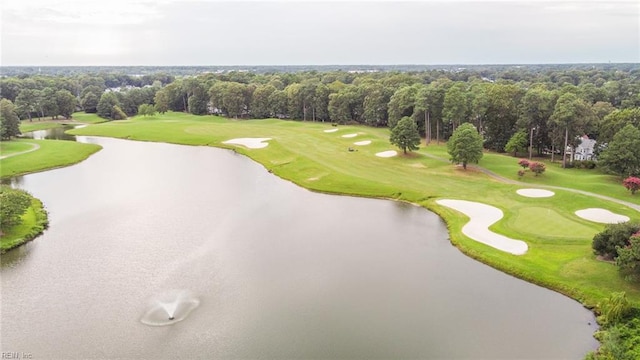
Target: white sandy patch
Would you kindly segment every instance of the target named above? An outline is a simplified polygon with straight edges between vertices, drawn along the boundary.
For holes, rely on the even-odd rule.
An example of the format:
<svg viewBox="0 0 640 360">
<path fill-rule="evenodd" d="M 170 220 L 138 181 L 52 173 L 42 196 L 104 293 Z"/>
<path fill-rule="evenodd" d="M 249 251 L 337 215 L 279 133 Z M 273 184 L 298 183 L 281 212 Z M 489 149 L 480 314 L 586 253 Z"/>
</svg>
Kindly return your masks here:
<svg viewBox="0 0 640 360">
<path fill-rule="evenodd" d="M 499 209 L 495 207 L 481 203 L 461 200 L 452 200 L 445 199 L 441 200 L 437 200 L 436 203 L 451 208 L 464 214 L 470 218 L 469 222 L 462 228 L 462 233 L 474 240 L 490 246 L 502 251 L 517 255 L 525 254 L 528 250 L 528 246 L 524 241 L 512 239 L 502 235 L 490 231 L 489 227 L 503 217 L 503 212 Z"/>
<path fill-rule="evenodd" d="M 381 157 L 392 157 L 397 155 L 397 152 L 394 150 L 388 150 L 390 151 L 379 152 L 375 154 L 376 156 Z"/>
<path fill-rule="evenodd" d="M 334 129 L 329 129 L 323 131 L 326 133 L 330 133 L 338 131 L 338 129 L 336 128 Z"/>
<path fill-rule="evenodd" d="M 247 147 L 251 149 L 257 149 L 267 147 L 269 143 L 263 142 L 266 141 L 271 140 L 271 138 L 237 138 L 229 140 L 222 142 L 225 144 L 242 145 Z"/>
<path fill-rule="evenodd" d="M 353 134 L 347 134 L 341 136 L 344 138 L 352 138 L 357 136 L 359 134 L 355 133 L 351 133 Z"/>
<path fill-rule="evenodd" d="M 354 142 L 355 145 L 363 146 L 361 145 L 367 145 L 371 144 L 372 141 L 370 140 L 364 140 L 366 141 L 362 141 Z"/>
<path fill-rule="evenodd" d="M 516 191 L 519 195 L 527 197 L 536 198 L 541 198 L 554 196 L 556 194 L 552 191 L 540 189 L 520 189 Z"/>
<path fill-rule="evenodd" d="M 600 208 L 589 208 L 587 209 L 579 210 L 575 212 L 576 215 L 584 219 L 595 222 L 609 224 L 613 224 L 617 223 L 626 222 L 631 219 L 627 216 L 616 214 L 608 210 Z"/>
</svg>

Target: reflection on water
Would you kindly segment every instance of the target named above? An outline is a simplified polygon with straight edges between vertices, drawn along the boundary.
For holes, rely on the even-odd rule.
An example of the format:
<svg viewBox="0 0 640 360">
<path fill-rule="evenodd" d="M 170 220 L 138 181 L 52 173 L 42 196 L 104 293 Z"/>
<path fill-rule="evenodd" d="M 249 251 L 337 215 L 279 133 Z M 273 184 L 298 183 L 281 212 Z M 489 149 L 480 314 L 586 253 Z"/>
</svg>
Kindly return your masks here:
<svg viewBox="0 0 640 360">
<path fill-rule="evenodd" d="M 72 129 L 76 126 L 66 125 L 65 126 L 51 129 L 39 130 L 34 131 L 30 132 L 25 132 L 23 135 L 24 138 L 30 138 L 38 140 L 46 139 L 53 140 L 64 140 L 75 141 L 76 137 L 73 135 L 66 134 L 65 131 Z"/>
<path fill-rule="evenodd" d="M 50 213 L 50 229 L 30 244 L 1 258 L 0 283 L 2 290 L 2 325 L 0 332 L 3 350 L 22 349 L 44 358 L 362 358 L 393 358 L 578 359 L 596 347 L 593 315 L 571 299 L 514 278 L 466 257 L 449 243 L 445 225 L 437 216 L 416 206 L 398 202 L 312 193 L 268 173 L 262 166 L 227 150 L 90 137 L 83 140 L 99 143 L 104 149 L 77 165 L 22 177 L 14 183 L 42 199 Z M 139 321 L 149 310 L 149 299 L 172 289 L 183 289 L 197 299 L 199 307 L 174 326 L 148 327 Z"/>
</svg>

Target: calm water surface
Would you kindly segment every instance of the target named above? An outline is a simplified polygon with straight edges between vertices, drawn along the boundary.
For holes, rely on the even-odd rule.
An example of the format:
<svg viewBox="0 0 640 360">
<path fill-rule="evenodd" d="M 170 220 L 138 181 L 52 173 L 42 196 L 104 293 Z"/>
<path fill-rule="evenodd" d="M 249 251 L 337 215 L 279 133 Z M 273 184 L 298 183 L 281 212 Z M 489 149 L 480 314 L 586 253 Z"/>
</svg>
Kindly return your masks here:
<svg viewBox="0 0 640 360">
<path fill-rule="evenodd" d="M 571 299 L 504 274 L 468 258 L 450 245 L 444 223 L 435 215 L 419 207 L 390 201 L 315 194 L 278 178 L 245 157 L 224 150 L 79 136 L 78 141 L 98 143 L 105 148 L 79 165 L 16 178 L 13 183 L 43 200 L 50 213 L 50 229 L 35 241 L 2 257 L 1 278 L 1 351 L 31 352 L 34 358 L 326 358 L 578 359 L 598 345 L 592 337 L 596 325 L 592 314 Z M 185 320 L 166 327 L 149 327 L 140 321 L 154 298 L 173 289 L 188 291 L 201 303 Z"/>
</svg>

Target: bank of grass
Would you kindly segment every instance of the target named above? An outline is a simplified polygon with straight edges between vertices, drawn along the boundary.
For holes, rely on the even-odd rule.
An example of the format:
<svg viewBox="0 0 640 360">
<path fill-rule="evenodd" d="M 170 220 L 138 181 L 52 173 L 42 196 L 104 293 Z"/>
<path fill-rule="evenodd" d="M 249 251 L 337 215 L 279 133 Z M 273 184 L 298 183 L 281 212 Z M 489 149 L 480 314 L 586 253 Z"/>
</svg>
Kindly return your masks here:
<svg viewBox="0 0 640 360">
<path fill-rule="evenodd" d="M 20 129 L 21 133 L 33 131 L 51 129 L 56 128 L 60 128 L 66 125 L 92 124 L 99 123 L 107 121 L 94 114 L 90 114 L 82 112 L 77 112 L 72 114 L 72 118 L 67 119 L 34 118 L 31 120 L 22 120 L 20 124 Z"/>
<path fill-rule="evenodd" d="M 51 169 L 71 165 L 80 162 L 102 148 L 99 145 L 57 140 L 38 140 L 30 139 L 20 140 L 12 140 L 11 143 L 20 144 L 38 144 L 40 148 L 34 151 L 2 159 L 0 159 L 0 177 L 3 178 Z"/>
<path fill-rule="evenodd" d="M 25 243 L 34 239 L 44 231 L 48 225 L 48 218 L 47 213 L 40 200 L 33 198 L 31 200 L 31 205 L 22 216 L 22 222 L 6 230 L 0 240 L 0 253 L 4 253 Z"/>
<path fill-rule="evenodd" d="M 72 119 L 76 122 L 87 124 L 92 124 L 106 122 L 107 120 L 98 116 L 98 115 L 94 113 L 76 112 L 72 114 Z"/>
<path fill-rule="evenodd" d="M 376 152 L 395 149 L 388 142 L 389 130 L 357 126 L 338 126 L 338 132 L 324 133 L 324 129 L 332 129 L 331 124 L 277 120 L 230 120 L 213 116 L 196 116 L 180 113 L 169 113 L 164 115 L 110 122 L 69 131 L 74 134 L 106 136 L 145 141 L 157 141 L 193 145 L 207 145 L 233 149 L 254 159 L 278 176 L 315 191 L 409 201 L 434 211 L 446 220 L 451 236 L 451 241 L 466 254 L 499 269 L 527 280 L 562 292 L 592 307 L 616 291 L 626 291 L 629 298 L 636 306 L 640 306 L 640 286 L 622 280 L 614 265 L 596 260 L 591 249 L 591 239 L 605 226 L 581 219 L 574 214 L 576 210 L 592 207 L 604 208 L 637 220 L 640 213 L 622 205 L 600 199 L 559 190 L 553 198 L 535 199 L 518 196 L 515 191 L 522 186 L 502 183 L 476 170 L 465 170 L 425 155 L 432 152 L 446 157 L 446 149 L 432 145 L 410 154 L 389 158 L 375 157 Z M 493 205 L 505 211 L 505 219 L 492 226 L 492 230 L 514 238 L 525 240 L 530 246 L 528 253 L 520 257 L 504 253 L 472 240 L 462 234 L 461 229 L 468 219 L 459 213 L 434 203 L 437 198 L 465 199 Z M 225 140 L 241 137 L 272 137 L 267 148 L 253 149 L 223 144 Z M 517 170 L 515 158 L 487 158 L 492 167 L 513 166 L 514 175 Z M 357 146 L 353 142 L 371 139 L 371 145 Z M 356 138 L 344 138 L 340 135 L 358 133 Z M 605 195 L 611 195 L 606 188 L 595 188 Z"/>
</svg>

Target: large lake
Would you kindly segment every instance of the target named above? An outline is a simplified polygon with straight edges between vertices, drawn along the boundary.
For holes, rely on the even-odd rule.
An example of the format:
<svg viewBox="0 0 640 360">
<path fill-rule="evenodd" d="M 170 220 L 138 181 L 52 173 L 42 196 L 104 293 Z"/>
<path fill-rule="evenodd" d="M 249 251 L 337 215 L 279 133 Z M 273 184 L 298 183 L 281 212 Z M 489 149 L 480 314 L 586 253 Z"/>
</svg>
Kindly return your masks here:
<svg viewBox="0 0 640 360">
<path fill-rule="evenodd" d="M 30 352 L 34 359 L 55 358 L 316 358 L 579 359 L 598 345 L 592 336 L 597 327 L 592 313 L 567 297 L 511 277 L 466 257 L 450 244 L 445 224 L 435 215 L 419 207 L 397 202 L 313 193 L 272 175 L 252 160 L 227 150 L 81 136 L 78 141 L 97 143 L 105 148 L 76 166 L 19 177 L 12 182 L 43 200 L 50 213 L 50 227 L 42 237 L 1 257 L 1 351 Z M 201 304 L 181 321 L 169 326 L 151 327 L 140 322 L 159 297 L 171 290 L 189 294 Z"/>
</svg>

